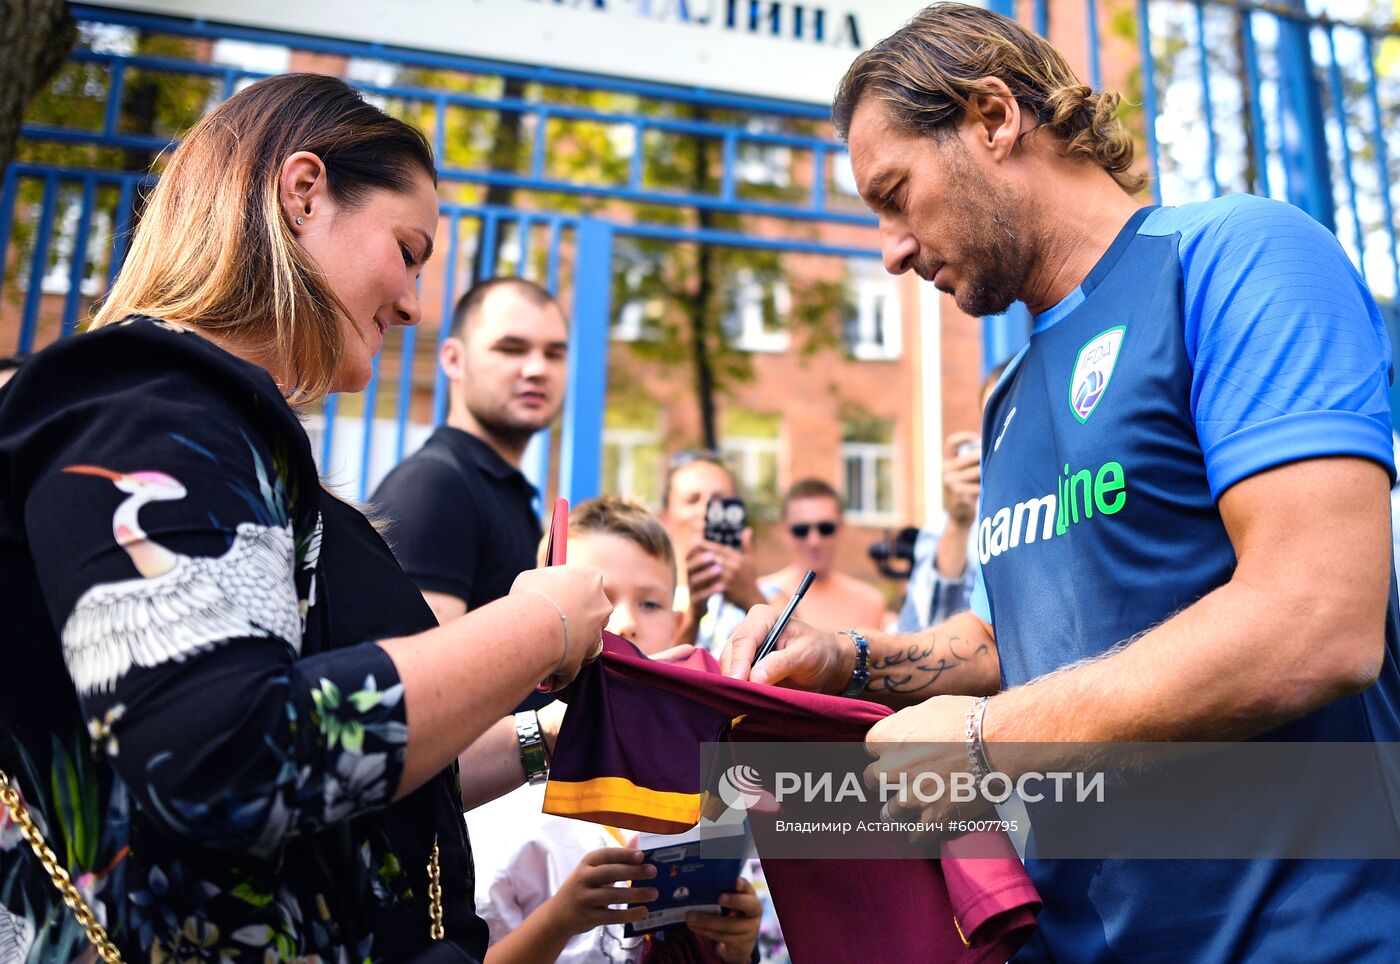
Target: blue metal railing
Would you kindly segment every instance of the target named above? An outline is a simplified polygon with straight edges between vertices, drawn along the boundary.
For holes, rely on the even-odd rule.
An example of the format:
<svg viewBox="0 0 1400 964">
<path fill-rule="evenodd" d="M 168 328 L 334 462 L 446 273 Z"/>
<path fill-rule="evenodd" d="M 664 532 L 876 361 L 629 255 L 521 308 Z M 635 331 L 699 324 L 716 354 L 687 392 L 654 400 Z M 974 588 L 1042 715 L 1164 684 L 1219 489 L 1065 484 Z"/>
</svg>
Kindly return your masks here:
<svg viewBox="0 0 1400 964">
<path fill-rule="evenodd" d="M 1346 224 L 1338 236 L 1380 300 L 1400 298 L 1400 271 L 1389 161 L 1400 126 L 1400 85 L 1383 90 L 1376 65 L 1377 42 L 1385 37 L 1400 38 L 1400 25 L 1349 23 L 1305 10 L 1298 0 L 1282 3 L 1241 0 L 1138 0 L 1146 150 L 1158 200 L 1170 203 L 1247 188 L 1271 197 L 1276 189 L 1333 231 Z M 1200 103 L 1200 126 L 1176 125 L 1172 141 L 1159 141 L 1158 106 L 1162 94 L 1171 93 L 1175 104 L 1187 102 L 1193 90 Z M 1237 121 L 1246 132 L 1253 151 L 1231 161 L 1254 172 L 1252 185 L 1239 174 L 1223 178 L 1219 133 Z M 1238 65 L 1208 33 L 1209 11 L 1236 13 L 1240 55 Z M 1236 72 L 1240 95 L 1233 118 L 1218 96 L 1219 76 Z M 1339 53 L 1343 40 L 1362 53 L 1353 59 Z M 1194 66 L 1174 52 L 1183 47 L 1192 48 Z M 1371 145 L 1371 158 L 1354 149 L 1357 142 Z M 1200 174 L 1191 173 L 1203 152 L 1206 166 Z M 1270 176 L 1275 167 L 1286 175 L 1281 185 Z M 1267 105 L 1278 115 L 1271 125 L 1265 121 Z M 1261 51 L 1273 68 L 1270 73 L 1261 68 Z M 1389 268 L 1378 277 L 1374 269 L 1378 261 Z M 1364 166 L 1372 168 L 1364 181 L 1358 174 Z"/>
<path fill-rule="evenodd" d="M 825 184 L 829 157 L 846 152 L 844 146 L 831 140 L 792 134 L 757 132 L 715 122 L 619 113 L 545 102 L 394 85 L 356 84 L 369 95 L 431 105 L 440 180 L 604 197 L 637 203 L 704 208 L 721 212 L 865 225 L 874 224 L 868 213 L 827 206 Z M 170 140 L 156 135 L 123 133 L 120 129 L 120 106 L 126 70 L 133 68 L 155 72 L 223 79 L 226 97 L 240 80 L 270 76 L 264 72 L 149 55 L 100 53 L 80 50 L 71 56 L 75 62 L 102 66 L 111 72 L 101 129 L 35 124 L 25 124 L 21 132 L 27 139 L 155 152 L 168 147 Z M 535 134 L 528 174 L 464 168 L 447 163 L 447 111 L 452 108 L 510 112 L 533 118 Z M 550 119 L 632 128 L 637 146 L 630 160 L 628 183 L 622 187 L 547 176 L 545 168 Z M 722 186 L 718 195 L 689 192 L 648 190 L 645 185 L 646 133 L 651 132 L 710 139 L 722 142 Z M 740 144 L 811 152 L 811 189 L 804 205 L 744 201 L 737 196 L 737 159 Z"/>
</svg>

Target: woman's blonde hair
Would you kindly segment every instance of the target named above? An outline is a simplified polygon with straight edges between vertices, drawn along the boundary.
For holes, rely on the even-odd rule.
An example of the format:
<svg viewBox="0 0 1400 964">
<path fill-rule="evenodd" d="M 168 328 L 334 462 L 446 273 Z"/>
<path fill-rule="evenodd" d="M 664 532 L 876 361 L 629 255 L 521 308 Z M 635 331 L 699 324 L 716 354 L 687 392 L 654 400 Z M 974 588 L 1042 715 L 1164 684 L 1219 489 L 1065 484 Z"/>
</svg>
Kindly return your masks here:
<svg viewBox="0 0 1400 964">
<path fill-rule="evenodd" d="M 298 243 L 283 214 L 279 182 L 283 161 L 294 152 L 310 151 L 324 162 L 329 193 L 340 205 L 354 209 L 376 188 L 407 193 L 420 170 L 437 182 L 431 147 L 420 131 L 366 103 L 354 89 L 337 78 L 311 74 L 286 74 L 259 81 L 224 102 L 187 133 L 150 196 L 121 271 L 91 325 L 96 329 L 137 313 L 157 317 L 225 338 L 273 360 L 291 381 L 286 387 L 292 404 L 307 405 L 326 396 L 342 358 L 344 307 L 315 262 Z"/>
<path fill-rule="evenodd" d="M 966 113 L 981 118 L 974 104 L 975 96 L 999 92 L 985 81 L 999 78 L 1028 113 L 1058 137 L 1063 155 L 1091 160 L 1107 171 L 1126 192 L 1136 193 L 1146 185 L 1148 177 L 1132 170 L 1134 147 L 1131 136 L 1117 116 L 1120 97 L 1116 92 L 1098 92 L 1080 83 L 1060 53 L 1051 44 L 1014 21 L 988 10 L 960 3 L 938 3 L 925 8 L 897 32 L 858 56 L 841 81 L 833 105 L 832 120 L 841 137 L 846 138 L 856 107 L 866 95 L 883 103 L 891 122 L 906 133 L 942 136 Z"/>
</svg>

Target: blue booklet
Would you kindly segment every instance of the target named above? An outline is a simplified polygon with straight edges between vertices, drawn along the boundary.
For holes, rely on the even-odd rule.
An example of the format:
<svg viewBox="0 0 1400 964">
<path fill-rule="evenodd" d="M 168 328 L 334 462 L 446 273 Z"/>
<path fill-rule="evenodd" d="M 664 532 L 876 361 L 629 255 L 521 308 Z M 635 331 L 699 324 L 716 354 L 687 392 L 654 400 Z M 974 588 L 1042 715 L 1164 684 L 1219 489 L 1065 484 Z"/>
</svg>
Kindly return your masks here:
<svg viewBox="0 0 1400 964">
<path fill-rule="evenodd" d="M 623 935 L 628 937 L 683 923 L 687 912 L 721 913 L 723 909 L 717 900 L 720 894 L 733 891 L 750 848 L 748 825 L 745 821 L 717 823 L 703 821 L 691 830 L 679 835 L 639 834 L 638 846 L 645 851 L 644 862 L 656 865 L 658 875 L 649 881 L 636 881 L 637 886 L 651 886 L 657 889 L 659 898 L 647 905 L 649 912 L 642 920 L 625 926 Z"/>
</svg>

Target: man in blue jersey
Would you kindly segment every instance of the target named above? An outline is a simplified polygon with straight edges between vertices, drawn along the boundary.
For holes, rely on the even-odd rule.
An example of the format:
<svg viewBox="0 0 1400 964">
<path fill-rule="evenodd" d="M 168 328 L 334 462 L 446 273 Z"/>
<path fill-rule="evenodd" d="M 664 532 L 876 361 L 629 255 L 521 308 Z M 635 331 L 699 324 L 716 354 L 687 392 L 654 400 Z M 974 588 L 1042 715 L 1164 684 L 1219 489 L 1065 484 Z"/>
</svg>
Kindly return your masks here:
<svg viewBox="0 0 1400 964">
<path fill-rule="evenodd" d="M 991 397 L 983 423 L 983 478 L 973 610 L 916 635 L 825 634 L 795 621 L 752 679 L 907 706 L 869 731 L 876 772 L 891 776 L 952 766 L 933 757 L 928 744 L 969 743 L 979 721 L 985 741 L 1082 743 L 1213 740 L 1394 741 L 1400 738 L 1396 592 L 1389 554 L 1388 487 L 1394 473 L 1386 392 L 1391 350 L 1375 303 L 1333 237 L 1294 207 L 1242 194 L 1178 208 L 1142 208 L 1130 137 L 1115 117 L 1118 98 L 1080 85 L 1057 50 L 1011 21 L 979 8 L 938 3 L 856 60 L 839 88 L 832 117 L 849 144 L 857 186 L 879 219 L 885 265 L 894 274 L 914 270 L 975 316 L 996 313 L 1020 298 L 1035 316 L 1033 336 Z M 1400 861 L 1029 861 L 1045 902 L 1040 933 L 1016 960 L 1394 960 L 1400 911 Z M 732 636 L 725 671 L 742 678 L 776 613 L 758 606 Z"/>
</svg>

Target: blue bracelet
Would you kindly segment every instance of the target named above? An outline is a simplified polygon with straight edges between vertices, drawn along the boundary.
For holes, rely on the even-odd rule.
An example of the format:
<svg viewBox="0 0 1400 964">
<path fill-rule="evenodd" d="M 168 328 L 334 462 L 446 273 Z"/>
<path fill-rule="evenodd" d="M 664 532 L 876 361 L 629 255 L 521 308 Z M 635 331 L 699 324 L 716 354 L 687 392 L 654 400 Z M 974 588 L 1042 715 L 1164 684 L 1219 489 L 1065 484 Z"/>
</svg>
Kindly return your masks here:
<svg viewBox="0 0 1400 964">
<path fill-rule="evenodd" d="M 844 634 L 851 638 L 855 645 L 856 651 L 856 660 L 850 681 L 840 695 L 849 698 L 859 696 L 866 688 L 870 679 L 870 672 L 868 667 L 869 651 L 869 642 L 862 634 L 854 630 L 842 630 L 837 634 Z"/>
</svg>

